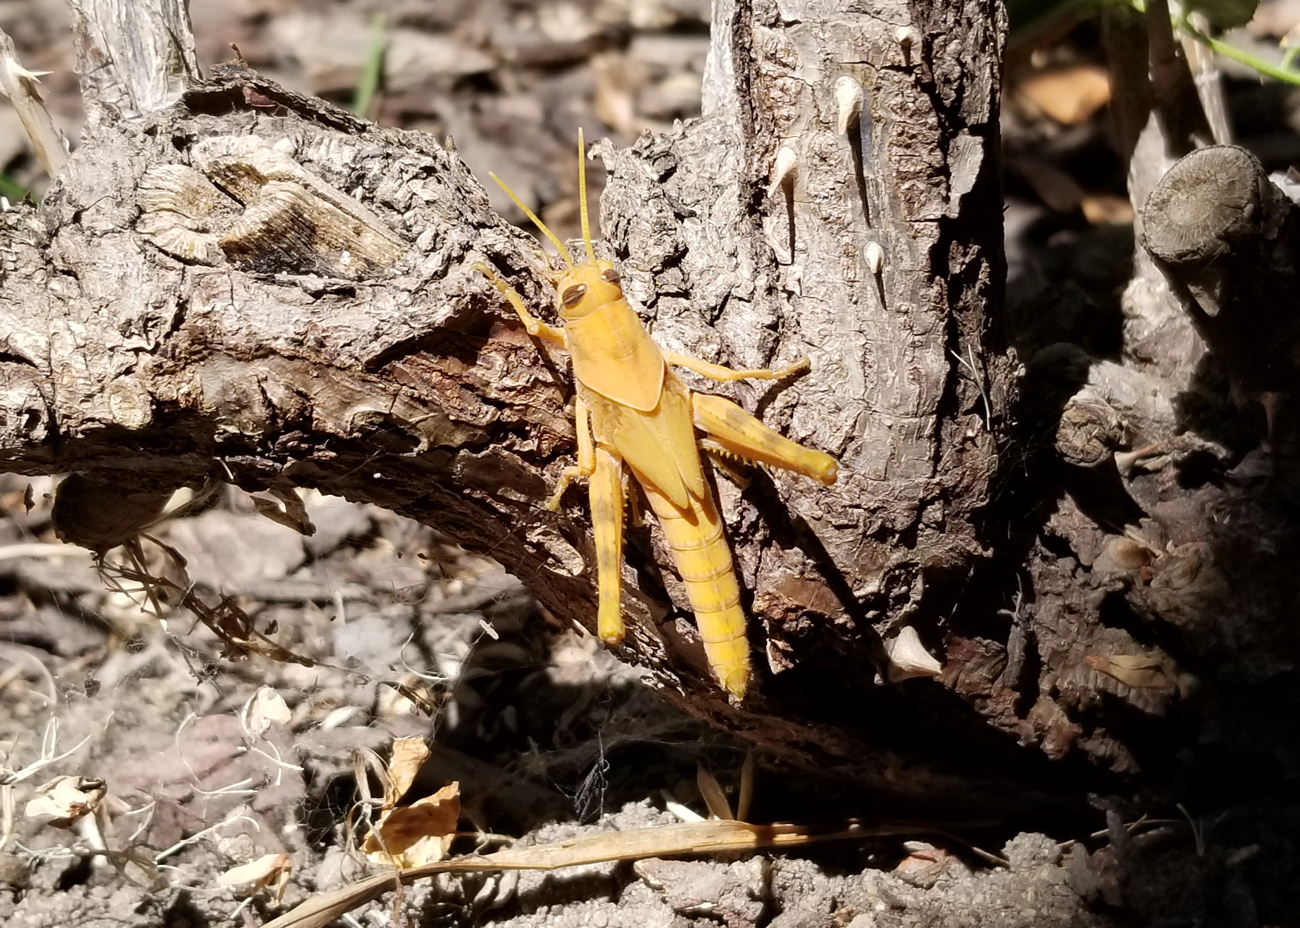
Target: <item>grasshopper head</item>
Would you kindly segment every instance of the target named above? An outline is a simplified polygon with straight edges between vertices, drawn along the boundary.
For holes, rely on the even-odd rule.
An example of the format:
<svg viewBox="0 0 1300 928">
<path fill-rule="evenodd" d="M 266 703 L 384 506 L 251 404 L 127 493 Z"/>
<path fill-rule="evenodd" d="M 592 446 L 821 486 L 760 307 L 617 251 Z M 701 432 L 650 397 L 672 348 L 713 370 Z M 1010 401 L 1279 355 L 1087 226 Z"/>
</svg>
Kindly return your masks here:
<svg viewBox="0 0 1300 928">
<path fill-rule="evenodd" d="M 623 298 L 620 275 L 611 262 L 603 260 L 583 262 L 565 270 L 557 277 L 556 286 L 560 301 L 560 316 L 564 322 L 572 322 L 583 318 L 599 307 Z"/>
<path fill-rule="evenodd" d="M 559 295 L 561 317 L 563 321 L 575 321 L 583 318 L 599 307 L 623 298 L 620 276 L 611 261 L 597 259 L 591 237 L 586 190 L 584 137 L 580 127 L 578 134 L 579 198 L 581 225 L 587 260 L 576 264 L 567 247 L 523 201 L 494 174 L 489 174 L 543 234 L 555 245 L 564 264 L 563 270 L 548 274 Z"/>
</svg>

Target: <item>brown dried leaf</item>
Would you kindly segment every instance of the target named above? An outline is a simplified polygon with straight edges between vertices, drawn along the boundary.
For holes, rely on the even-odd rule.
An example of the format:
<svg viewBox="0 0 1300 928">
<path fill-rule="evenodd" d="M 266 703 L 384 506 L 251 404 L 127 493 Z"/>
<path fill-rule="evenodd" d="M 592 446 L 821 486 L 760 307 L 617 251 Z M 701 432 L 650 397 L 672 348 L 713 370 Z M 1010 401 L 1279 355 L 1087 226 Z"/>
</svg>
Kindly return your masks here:
<svg viewBox="0 0 1300 928">
<path fill-rule="evenodd" d="M 218 882 L 230 887 L 239 887 L 244 894 L 249 895 L 257 894 L 270 887 L 274 887 L 273 894 L 275 900 L 278 905 L 287 884 L 292 867 L 291 859 L 287 853 L 265 855 L 249 863 L 231 868 L 218 876 Z"/>
<path fill-rule="evenodd" d="M 713 818 L 724 820 L 731 820 L 735 818 L 724 790 L 715 777 L 702 764 L 697 767 L 697 785 L 706 807 Z"/>
<path fill-rule="evenodd" d="M 1175 686 L 1176 682 L 1167 671 L 1162 660 L 1144 655 L 1111 655 L 1107 656 L 1085 656 L 1085 662 L 1092 668 L 1132 688 L 1147 689 L 1167 689 Z"/>
<path fill-rule="evenodd" d="M 445 859 L 455 835 L 460 814 L 459 785 L 454 782 L 412 804 L 386 811 L 361 846 L 362 853 L 373 862 L 392 866 L 403 870 Z"/>
<path fill-rule="evenodd" d="M 1085 196 L 1079 204 L 1086 219 L 1093 224 L 1103 224 L 1124 225 L 1132 223 L 1135 215 L 1131 202 L 1127 198 L 1111 195 L 1099 194 Z"/>
<path fill-rule="evenodd" d="M 294 530 L 303 535 L 309 536 L 315 534 L 315 528 L 302 500 L 293 488 L 277 487 L 273 486 L 267 491 L 273 499 L 256 494 L 249 495 L 259 514 L 277 523 Z"/>
<path fill-rule="evenodd" d="M 281 872 L 289 869 L 291 865 L 288 855 L 282 854 L 267 854 L 251 862 L 234 867 L 217 876 L 218 883 L 228 886 L 252 886 L 259 888 L 266 885 L 278 876 Z"/>
<path fill-rule="evenodd" d="M 422 738 L 398 738 L 393 743 L 392 756 L 386 768 L 387 777 L 383 806 L 385 810 L 393 808 L 408 790 L 430 755 L 430 750 Z"/>
<path fill-rule="evenodd" d="M 1068 68 L 1039 72 L 1021 80 L 1016 88 L 1016 97 L 1021 106 L 1033 113 L 1042 113 L 1062 125 L 1071 126 L 1084 122 L 1110 100 L 1109 77 L 1105 69 L 1094 65 L 1081 65 Z"/>
<path fill-rule="evenodd" d="M 63 541 L 101 552 L 125 544 L 160 518 L 175 488 L 141 488 L 125 486 L 119 481 L 98 480 L 79 474 L 71 474 L 61 482 L 57 490 L 51 516 L 56 535 Z"/>
</svg>

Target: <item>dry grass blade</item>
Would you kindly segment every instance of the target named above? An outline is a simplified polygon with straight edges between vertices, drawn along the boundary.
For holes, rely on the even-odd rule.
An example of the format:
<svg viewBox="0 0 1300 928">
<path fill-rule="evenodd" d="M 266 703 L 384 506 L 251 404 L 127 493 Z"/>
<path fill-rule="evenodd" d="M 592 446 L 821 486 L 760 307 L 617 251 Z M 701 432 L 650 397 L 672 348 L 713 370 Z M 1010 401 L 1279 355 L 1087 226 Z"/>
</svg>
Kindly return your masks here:
<svg viewBox="0 0 1300 928">
<path fill-rule="evenodd" d="M 736 806 L 736 819 L 743 821 L 748 820 L 753 798 L 755 774 L 755 750 L 751 747 L 747 752 L 741 768 L 739 787 Z"/>
<path fill-rule="evenodd" d="M 732 820 L 736 818 L 731 809 L 723 789 L 715 777 L 702 765 L 698 765 L 697 770 L 697 785 L 703 800 L 712 817 L 722 820 Z"/>
<path fill-rule="evenodd" d="M 552 870 L 597 863 L 772 848 L 795 847 L 828 840 L 915 833 L 915 826 L 850 827 L 829 833 L 791 824 L 754 825 L 735 821 L 717 820 L 596 834 L 550 845 L 505 849 L 488 855 L 469 855 L 371 877 L 345 888 L 313 898 L 266 924 L 263 928 L 323 928 L 346 913 L 396 887 L 438 874 L 522 870 Z"/>
</svg>

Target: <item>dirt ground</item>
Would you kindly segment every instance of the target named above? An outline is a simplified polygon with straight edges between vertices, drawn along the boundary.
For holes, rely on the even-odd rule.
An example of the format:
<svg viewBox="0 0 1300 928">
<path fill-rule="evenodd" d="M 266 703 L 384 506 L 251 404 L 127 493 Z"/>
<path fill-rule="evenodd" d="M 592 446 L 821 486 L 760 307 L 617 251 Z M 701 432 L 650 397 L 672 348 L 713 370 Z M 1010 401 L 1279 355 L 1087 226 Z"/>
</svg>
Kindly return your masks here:
<svg viewBox="0 0 1300 928">
<path fill-rule="evenodd" d="M 705 811 L 696 778 L 703 767 L 734 792 L 746 751 L 743 744 L 677 714 L 591 638 L 539 610 L 504 568 L 383 510 L 305 494 L 311 536 L 262 514 L 275 504 L 226 488 L 195 510 L 149 532 L 184 559 L 194 593 L 211 608 L 228 596 L 266 641 L 236 650 L 180 604 L 147 602 L 120 568 L 97 571 L 89 553 L 57 542 L 51 526 L 52 480 L 1 476 L 0 493 L 0 923 L 17 928 L 254 925 L 368 872 L 354 850 L 381 787 L 364 758 L 384 759 L 395 737 L 429 738 L 433 751 L 408 799 L 458 781 L 462 800 L 460 853 L 507 838 L 526 845 L 671 822 Z M 342 925 L 709 926 L 1202 926 L 1300 925 L 1300 802 L 1246 794 L 1229 810 L 1149 810 L 1097 798 L 1095 832 L 1014 835 L 994 826 L 944 834 L 918 823 L 915 834 L 728 859 L 599 864 L 561 872 L 437 877 L 371 904 L 346 916 Z M 368 109 L 377 121 L 450 135 L 475 173 L 491 171 L 551 208 L 544 217 L 564 235 L 574 221 L 566 159 L 578 124 L 603 123 L 617 143 L 697 113 L 710 5 L 702 0 L 604 0 L 548 4 L 445 1 L 383 4 L 388 43 L 384 93 Z M 376 4 L 245 0 L 193 6 L 203 65 L 227 59 L 233 41 L 253 66 L 296 90 L 351 102 Z M 53 0 L 0 2 L 0 22 L 43 82 L 69 137 L 77 137 L 80 112 L 65 10 Z M 758 760 L 754 819 L 824 824 L 881 810 L 852 792 Z M 61 776 L 80 777 L 99 808 L 66 827 L 37 813 L 41 786 Z M 0 108 L 0 171 L 40 193 L 12 112 Z M 230 885 L 223 873 L 270 855 L 284 855 L 268 886 Z M 145 541 L 141 555 L 152 574 L 180 576 L 165 548 Z M 287 716 L 259 716 L 270 691 L 283 700 Z"/>
<path fill-rule="evenodd" d="M 13 812 L 0 861 L 0 920 L 12 926 L 253 924 L 315 891 L 334 889 L 366 871 L 350 848 L 348 816 L 357 813 L 356 751 L 384 752 L 395 736 L 433 737 L 435 750 L 415 789 L 427 792 L 456 779 L 466 804 L 462 825 L 543 845 L 587 832 L 674 823 L 676 803 L 704 812 L 694 780 L 697 763 L 734 782 L 744 753 L 739 745 L 675 714 L 592 640 L 539 615 L 515 581 L 492 562 L 470 556 L 388 513 L 327 498 L 307 498 L 307 512 L 317 531 L 308 537 L 259 515 L 249 498 L 231 489 L 207 511 L 162 524 L 154 534 L 185 557 L 194 583 L 237 597 L 260 628 L 311 666 L 255 655 L 228 661 L 216 636 L 178 609 L 162 624 L 124 593 L 107 593 L 86 552 L 47 541 L 51 482 L 6 477 L 4 525 L 0 732 Z M 919 832 L 914 840 L 889 839 L 795 855 L 594 865 L 564 872 L 445 878 L 408 889 L 401 904 L 410 924 L 591 925 L 970 925 L 1106 925 L 1087 912 L 1088 856 L 1043 835 L 1021 835 L 996 848 L 1010 866 L 989 866 L 961 844 Z M 99 812 L 64 830 L 25 813 L 39 786 L 61 775 L 104 781 L 107 790 Z M 250 897 L 221 882 L 223 872 L 270 854 L 288 854 L 290 879 L 278 906 L 269 889 Z M 799 790 L 817 788 L 787 772 L 759 768 L 757 806 L 799 808 Z M 265 686 L 284 697 L 290 717 L 259 727 L 248 703 Z M 356 913 L 354 924 L 386 924 L 390 901 Z M 35 507 L 24 510 L 29 484 Z"/>
<path fill-rule="evenodd" d="M 0 735 L 14 812 L 1 861 L 0 919 L 13 926 L 214 924 L 236 916 L 256 922 L 274 909 L 269 891 L 248 899 L 219 880 L 223 871 L 270 854 L 287 854 L 292 864 L 284 906 L 361 875 L 365 868 L 349 852 L 348 816 L 358 798 L 352 757 L 365 748 L 382 754 L 395 736 L 434 737 L 434 751 L 416 790 L 459 781 L 468 825 L 541 843 L 563 840 L 589 829 L 622 829 L 674 822 L 673 802 L 703 811 L 694 782 L 697 763 L 732 781 L 744 755 L 742 747 L 675 714 L 589 638 L 543 618 L 505 571 L 384 512 L 325 498 L 307 498 L 311 537 L 259 515 L 251 499 L 231 489 L 207 511 L 162 524 L 154 534 L 186 558 L 188 575 L 199 587 L 237 597 L 258 627 L 305 664 L 258 655 L 225 660 L 221 640 L 183 611 L 166 609 L 162 624 L 124 593 L 108 593 L 85 551 L 48 542 L 50 482 L 7 477 L 3 481 L 7 518 L 0 563 L 4 581 Z M 942 923 L 969 924 L 973 905 L 987 924 L 1076 924 L 1081 911 L 1060 844 L 1042 836 L 1018 836 L 1003 849 L 1011 868 L 989 868 L 955 844 L 937 845 L 918 841 L 821 850 L 814 855 L 685 862 L 659 860 L 591 866 L 564 873 L 445 879 L 407 891 L 402 907 L 423 924 L 684 925 L 698 918 L 732 925 L 905 924 L 919 912 Z M 24 812 L 40 786 L 61 774 L 103 781 L 107 790 L 99 813 L 65 830 Z M 259 726 L 248 702 L 264 686 L 283 696 L 290 717 Z M 758 808 L 789 789 L 779 771 L 761 770 Z M 388 906 L 380 902 L 360 923 L 381 923 Z"/>
</svg>

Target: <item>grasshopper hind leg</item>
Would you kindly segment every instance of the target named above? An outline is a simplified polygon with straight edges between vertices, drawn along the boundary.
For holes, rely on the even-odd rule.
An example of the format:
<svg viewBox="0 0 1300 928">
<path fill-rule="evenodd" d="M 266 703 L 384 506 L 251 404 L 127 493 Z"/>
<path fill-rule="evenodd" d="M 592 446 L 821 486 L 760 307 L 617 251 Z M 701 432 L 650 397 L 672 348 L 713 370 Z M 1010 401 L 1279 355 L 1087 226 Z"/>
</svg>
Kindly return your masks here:
<svg viewBox="0 0 1300 928">
<path fill-rule="evenodd" d="M 791 441 L 765 425 L 732 401 L 714 395 L 691 393 L 692 409 L 696 426 L 725 451 L 743 458 L 795 472 L 830 486 L 837 480 L 838 462 L 830 455 Z"/>
<path fill-rule="evenodd" d="M 710 462 L 715 470 L 721 473 L 736 486 L 743 490 L 749 486 L 751 479 L 740 470 L 745 467 L 746 461 L 726 447 L 710 438 L 700 438 L 697 443 L 700 450 L 708 455 Z"/>
</svg>

